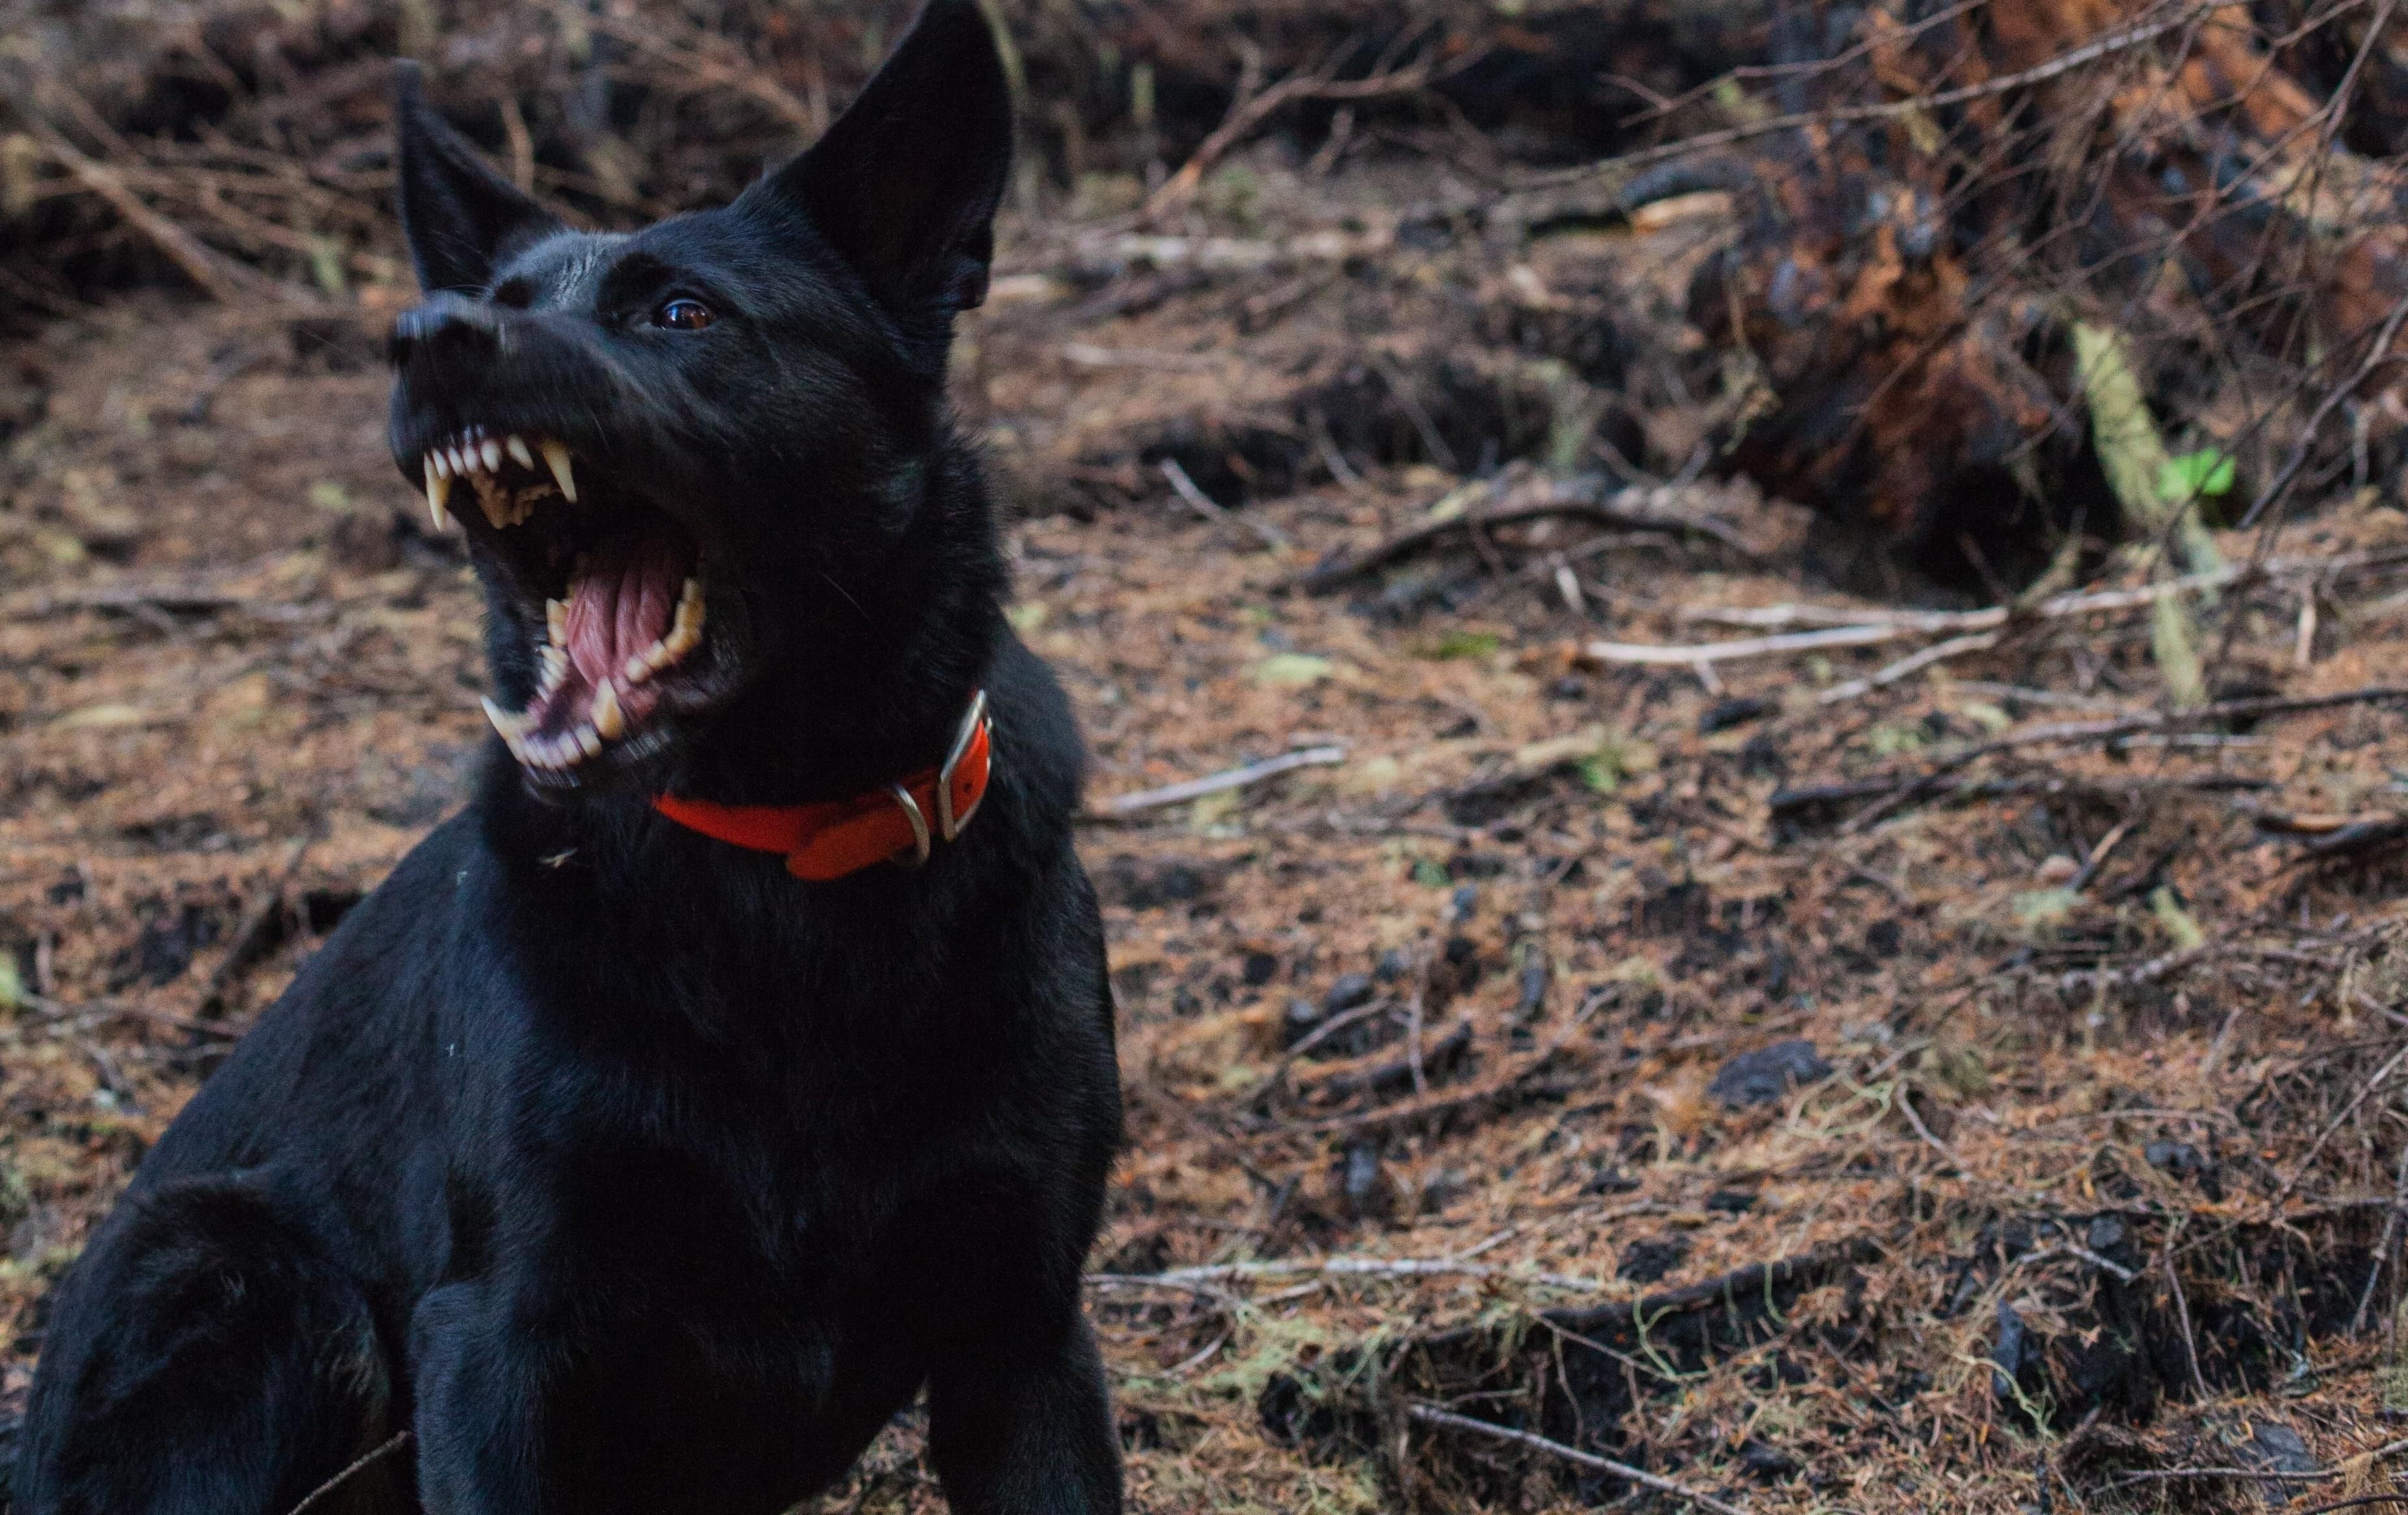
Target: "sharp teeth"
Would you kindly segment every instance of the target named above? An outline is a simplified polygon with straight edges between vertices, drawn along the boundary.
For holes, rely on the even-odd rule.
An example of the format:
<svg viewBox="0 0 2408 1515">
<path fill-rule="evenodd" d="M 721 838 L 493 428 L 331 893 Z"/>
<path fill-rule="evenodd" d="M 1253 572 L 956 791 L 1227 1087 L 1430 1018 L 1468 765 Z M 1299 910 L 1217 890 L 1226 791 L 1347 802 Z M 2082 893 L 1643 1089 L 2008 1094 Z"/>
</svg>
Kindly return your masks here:
<svg viewBox="0 0 2408 1515">
<path fill-rule="evenodd" d="M 531 719 L 524 715 L 506 711 L 488 696 L 480 701 L 484 711 L 495 730 L 507 739 L 515 740 L 522 737 L 532 724 Z"/>
<path fill-rule="evenodd" d="M 566 652 L 557 646 L 547 646 L 541 652 L 542 671 L 539 694 L 547 696 L 557 690 L 568 672 L 569 661 Z"/>
<path fill-rule="evenodd" d="M 501 445 L 489 439 L 481 443 L 480 454 L 486 469 L 490 472 L 498 472 L 501 465 L 502 451 Z"/>
<path fill-rule="evenodd" d="M 660 644 L 669 655 L 668 661 L 682 657 L 699 645 L 705 622 L 704 598 L 698 579 L 689 577 L 685 581 L 670 631 Z"/>
<path fill-rule="evenodd" d="M 507 438 L 506 447 L 511 458 L 523 467 L 532 470 L 534 466 L 534 457 L 529 448 L 522 437 L 514 435 Z"/>
<path fill-rule="evenodd" d="M 590 759 L 602 751 L 603 742 L 593 724 L 589 723 L 580 727 L 574 735 L 574 741 L 577 751 L 583 757 Z"/>
<path fill-rule="evenodd" d="M 655 641 L 651 648 L 629 657 L 623 671 L 625 680 L 632 685 L 640 684 L 647 680 L 657 665 L 653 660 L 656 655 L 666 656 L 660 641 Z"/>
<path fill-rule="evenodd" d="M 570 454 L 565 444 L 552 438 L 545 438 L 538 444 L 547 465 L 566 500 L 569 503 L 576 503 L 578 497 L 572 472 Z"/>
<path fill-rule="evenodd" d="M 438 473 L 432 454 L 423 459 L 426 497 L 434 529 L 439 534 L 447 530 L 450 522 L 445 507 L 451 485 L 450 479 Z"/>
<path fill-rule="evenodd" d="M 597 688 L 593 701 L 591 720 L 593 727 L 603 740 L 615 740 L 625 732 L 624 717 L 613 681 L 606 679 Z"/>
<path fill-rule="evenodd" d="M 428 451 L 423 460 L 426 466 L 437 478 L 447 481 L 453 476 L 449 460 L 443 450 L 438 449 Z"/>
<path fill-rule="evenodd" d="M 550 642 L 555 646 L 566 646 L 568 608 L 567 602 L 558 599 L 548 599 L 545 606 L 547 632 Z"/>
</svg>

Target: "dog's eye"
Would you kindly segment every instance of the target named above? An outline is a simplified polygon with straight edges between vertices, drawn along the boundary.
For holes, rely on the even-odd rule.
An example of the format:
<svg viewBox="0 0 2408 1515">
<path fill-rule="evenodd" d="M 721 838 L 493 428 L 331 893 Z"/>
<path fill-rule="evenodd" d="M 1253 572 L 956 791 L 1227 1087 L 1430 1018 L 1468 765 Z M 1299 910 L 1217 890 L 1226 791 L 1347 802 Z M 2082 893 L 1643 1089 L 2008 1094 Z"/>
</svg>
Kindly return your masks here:
<svg viewBox="0 0 2408 1515">
<path fill-rule="evenodd" d="M 660 327 L 689 331 L 698 331 L 711 324 L 716 318 L 709 308 L 697 301 L 688 298 L 675 298 L 665 303 L 654 313 L 653 323 Z"/>
</svg>

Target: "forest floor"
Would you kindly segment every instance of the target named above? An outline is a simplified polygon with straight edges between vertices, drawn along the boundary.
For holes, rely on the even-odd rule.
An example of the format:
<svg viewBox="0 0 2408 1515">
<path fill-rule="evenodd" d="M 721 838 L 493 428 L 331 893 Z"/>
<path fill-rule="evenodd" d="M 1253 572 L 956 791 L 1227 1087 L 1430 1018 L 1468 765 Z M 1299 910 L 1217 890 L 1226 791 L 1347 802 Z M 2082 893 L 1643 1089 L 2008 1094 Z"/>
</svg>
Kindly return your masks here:
<svg viewBox="0 0 2408 1515">
<path fill-rule="evenodd" d="M 1748 1510 L 2242 1509 L 2379 1490 L 2408 1394 L 2399 1336 L 2397 1070 L 2408 1057 L 2401 893 L 2408 780 L 2408 502 L 2372 490 L 2308 503 L 2277 539 L 2226 535 L 2225 559 L 2272 570 L 2222 590 L 2208 622 L 2214 719 L 2165 716 L 2143 593 L 1995 625 L 1801 509 L 1708 480 L 1614 496 L 1619 516 L 1553 515 L 1474 531 L 1437 523 L 1543 495 L 1551 385 L 1590 330 L 1677 329 L 1684 271 L 1729 225 L 1717 197 L 1500 254 L 1478 239 L 1398 236 L 1394 189 L 1369 168 L 1254 207 L 1219 255 L 1187 245 L 1095 273 L 1080 224 L 1009 236 L 996 299 L 967 329 L 960 401 L 1014 501 L 1015 622 L 1068 684 L 1096 760 L 1082 848 L 1106 902 L 1131 1121 L 1091 1298 L 1116 1383 L 1135 1508 L 1150 1512 L 1571 1508 L 1629 1493 L 1620 1479 L 1442 1417 L 1515 1425 Z M 12 1401 L 40 1344 L 40 1296 L 169 1119 L 317 941 L 452 806 L 486 725 L 470 574 L 387 458 L 374 323 L 140 295 L 0 348 L 0 400 L 21 422 L 0 470 L 0 1318 Z M 1640 665 L 1589 644 L 1706 644 L 1837 624 L 1883 626 L 1885 640 Z M 902 1423 L 830 1508 L 939 1508 Z M 1285 772 L 1192 800 L 1115 811 L 1115 798 L 1299 752 Z M 1645 439 L 1670 473 L 1686 454 L 1678 375 L 1658 375 Z M 1388 560 L 1297 584 L 1313 566 L 1427 524 Z M 1996 636 L 1868 688 L 1852 685 L 1949 637 Z M 2102 553 L 2084 592 L 2133 590 L 2147 572 Z M 1211 496 L 1262 495 L 1236 511 L 1187 503 L 1163 460 Z"/>
</svg>

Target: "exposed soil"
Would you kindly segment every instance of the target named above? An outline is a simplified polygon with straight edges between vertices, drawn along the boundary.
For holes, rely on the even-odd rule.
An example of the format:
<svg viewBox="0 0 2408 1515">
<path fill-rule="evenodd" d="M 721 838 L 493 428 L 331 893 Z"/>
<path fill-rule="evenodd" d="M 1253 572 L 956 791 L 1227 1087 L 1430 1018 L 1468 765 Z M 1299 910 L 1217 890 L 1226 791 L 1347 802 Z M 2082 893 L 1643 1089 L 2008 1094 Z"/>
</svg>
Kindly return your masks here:
<svg viewBox="0 0 2408 1515">
<path fill-rule="evenodd" d="M 1702 643 L 1779 631 L 1707 614 L 1781 605 L 1967 610 L 1993 597 L 1971 561 L 1941 577 L 1742 484 L 1670 483 L 1709 426 L 1681 311 L 1690 269 L 1739 228 L 1724 195 L 1512 245 L 1413 229 L 1449 193 L 1444 170 L 1367 160 L 1326 177 L 1266 150 L 1205 224 L 1235 261 L 1018 224 L 960 359 L 962 413 L 987 440 L 1016 511 L 1017 623 L 1069 685 L 1097 759 L 1083 850 L 1107 903 L 1132 1133 L 1093 1269 L 1140 1511 L 1547 1510 L 1614 1501 L 1628 1483 L 1412 1414 L 1431 1406 L 1639 1465 L 1752 1510 L 2245 1509 L 2263 1498 L 2375 1488 L 2408 1385 L 2398 1351 L 2396 1201 L 2408 976 L 2399 950 L 2408 697 L 2357 697 L 2408 668 L 2408 511 L 2389 487 L 2329 491 L 2272 541 L 2226 533 L 2223 557 L 2290 565 L 2201 612 L 2216 720 L 2166 722 L 2145 605 L 2051 616 L 1861 693 L 1845 690 L 1938 636 L 1684 666 L 1622 665 L 1586 644 Z M 404 293 L 368 285 L 358 322 L 132 294 L 0 349 L 0 1190 L 8 1395 L 21 1395 L 42 1333 L 38 1299 L 164 1125 L 325 931 L 451 807 L 485 726 L 469 575 L 385 456 L 375 322 Z M 1547 517 L 1451 534 L 1308 593 L 1292 583 L 1324 560 L 1539 486 L 1541 465 L 1713 533 Z M 939 1508 L 905 1422 L 828 1508 Z M 1345 757 L 1178 805 L 1108 813 L 1114 796 L 1332 745 Z M 2086 590 L 2148 583 L 2143 557 L 2097 543 Z"/>
</svg>

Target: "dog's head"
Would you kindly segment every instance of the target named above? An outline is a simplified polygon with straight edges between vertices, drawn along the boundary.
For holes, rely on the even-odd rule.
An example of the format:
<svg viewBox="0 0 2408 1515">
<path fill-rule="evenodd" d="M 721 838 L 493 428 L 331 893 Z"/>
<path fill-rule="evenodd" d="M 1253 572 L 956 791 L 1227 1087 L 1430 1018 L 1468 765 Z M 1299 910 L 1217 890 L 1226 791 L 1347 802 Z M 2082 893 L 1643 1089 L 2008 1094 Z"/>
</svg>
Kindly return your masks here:
<svg viewBox="0 0 2408 1515">
<path fill-rule="evenodd" d="M 730 705 L 813 688 L 813 662 L 878 636 L 910 636 L 916 579 L 896 565 L 907 555 L 980 556 L 984 517 L 945 536 L 939 473 L 944 463 L 943 369 L 954 316 L 982 300 L 1012 131 L 1008 84 L 977 0 L 932 0 L 891 59 L 821 140 L 725 205 L 619 236 L 571 231 L 493 169 L 422 100 L 413 71 L 399 72 L 397 203 L 426 300 L 395 322 L 390 440 L 397 465 L 462 526 L 487 596 L 494 719 L 531 780 L 552 787 L 658 783 Z"/>
</svg>

